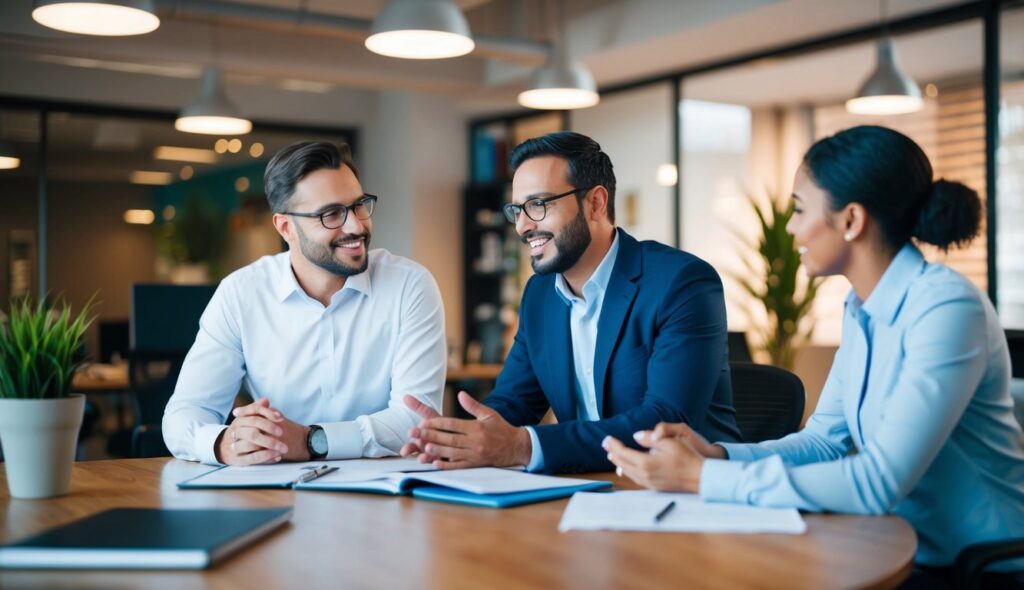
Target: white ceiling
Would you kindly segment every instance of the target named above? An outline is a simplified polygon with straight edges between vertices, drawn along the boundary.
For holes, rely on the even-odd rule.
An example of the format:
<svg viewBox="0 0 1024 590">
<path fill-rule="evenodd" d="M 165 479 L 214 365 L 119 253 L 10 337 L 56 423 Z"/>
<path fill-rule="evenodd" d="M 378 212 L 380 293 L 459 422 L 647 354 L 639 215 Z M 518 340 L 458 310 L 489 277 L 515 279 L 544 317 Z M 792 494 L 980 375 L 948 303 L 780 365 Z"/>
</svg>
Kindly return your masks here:
<svg viewBox="0 0 1024 590">
<path fill-rule="evenodd" d="M 230 93 L 248 110 L 273 119 L 312 122 L 320 114 L 282 106 L 308 103 L 319 97 L 348 109 L 356 119 L 372 107 L 372 94 L 383 89 L 448 94 L 468 115 L 512 109 L 531 68 L 510 60 L 472 56 L 427 62 L 386 58 L 369 53 L 358 39 L 283 30 L 262 30 L 226 21 L 217 25 L 169 16 L 154 34 L 130 38 L 94 38 L 59 34 L 35 24 L 30 17 L 32 0 L 0 1 L 0 93 L 166 108 L 180 106 L 194 94 L 201 67 L 214 63 L 226 71 Z M 878 2 L 867 0 L 569 0 L 569 52 L 589 66 L 600 85 L 615 84 L 879 21 Z M 839 96 L 850 91 L 868 71 L 874 58 L 868 45 L 773 64 L 749 66 L 691 82 L 686 91 L 706 98 L 748 103 L 770 103 L 796 97 Z M 980 68 L 977 25 L 958 26 L 898 41 L 908 70 L 921 79 Z M 547 40 L 553 20 L 550 0 L 458 0 L 475 33 L 492 37 L 514 37 L 536 42 Z M 295 10 L 303 6 L 309 11 L 370 20 L 386 0 L 227 0 L 233 3 Z M 960 0 L 889 0 L 891 15 L 897 17 L 957 4 Z"/>
</svg>

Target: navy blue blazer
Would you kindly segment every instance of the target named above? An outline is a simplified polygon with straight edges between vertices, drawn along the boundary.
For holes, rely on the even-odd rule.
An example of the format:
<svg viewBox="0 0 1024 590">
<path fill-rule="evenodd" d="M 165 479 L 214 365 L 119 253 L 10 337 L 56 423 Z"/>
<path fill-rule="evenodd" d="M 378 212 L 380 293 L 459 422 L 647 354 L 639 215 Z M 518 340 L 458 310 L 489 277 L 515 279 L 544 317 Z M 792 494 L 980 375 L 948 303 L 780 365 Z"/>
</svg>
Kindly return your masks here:
<svg viewBox="0 0 1024 590">
<path fill-rule="evenodd" d="M 600 421 L 578 421 L 569 306 L 556 294 L 555 275 L 535 275 L 528 281 L 521 301 L 518 331 L 495 388 L 485 402 L 514 426 L 537 425 L 550 406 L 559 423 L 535 427 L 548 472 L 579 472 L 611 470 L 612 466 L 600 444 L 607 434 L 635 447 L 632 434 L 662 422 L 685 422 L 713 442 L 742 441 L 733 410 L 727 351 L 727 323 L 722 283 L 714 268 L 696 256 L 653 241 L 640 242 L 618 228 L 619 248 L 599 318 L 594 368 L 595 389 Z"/>
</svg>

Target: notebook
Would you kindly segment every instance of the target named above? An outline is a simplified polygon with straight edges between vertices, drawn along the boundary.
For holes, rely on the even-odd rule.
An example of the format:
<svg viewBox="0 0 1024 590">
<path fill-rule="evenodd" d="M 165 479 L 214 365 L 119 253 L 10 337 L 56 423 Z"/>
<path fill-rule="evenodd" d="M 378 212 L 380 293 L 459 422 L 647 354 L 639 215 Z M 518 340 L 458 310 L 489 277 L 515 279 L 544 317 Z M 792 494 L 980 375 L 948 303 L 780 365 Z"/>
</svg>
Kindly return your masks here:
<svg viewBox="0 0 1024 590">
<path fill-rule="evenodd" d="M 289 521 L 292 515 L 292 507 L 264 509 L 167 509 L 123 508 L 107 510 L 7 545 L 0 545 L 0 568 L 39 569 L 201 569 L 210 566 Z"/>
<path fill-rule="evenodd" d="M 362 459 L 292 463 L 283 463 L 268 465 L 238 466 L 226 466 L 215 468 L 198 476 L 178 483 L 180 489 L 242 489 L 265 488 L 290 488 L 303 481 L 315 480 L 330 474 L 353 478 L 357 480 L 368 480 L 385 473 L 424 471 L 437 470 L 431 464 L 420 464 L 416 458 L 396 458 L 392 459 Z"/>
<path fill-rule="evenodd" d="M 549 476 L 526 473 L 519 469 L 479 468 L 413 473 L 381 473 L 371 478 L 359 478 L 353 474 L 336 472 L 295 486 L 297 490 L 344 491 L 368 492 L 395 495 L 411 495 L 416 498 L 453 503 L 494 508 L 503 508 L 567 497 L 578 491 L 593 491 L 612 487 L 610 482 Z"/>
</svg>

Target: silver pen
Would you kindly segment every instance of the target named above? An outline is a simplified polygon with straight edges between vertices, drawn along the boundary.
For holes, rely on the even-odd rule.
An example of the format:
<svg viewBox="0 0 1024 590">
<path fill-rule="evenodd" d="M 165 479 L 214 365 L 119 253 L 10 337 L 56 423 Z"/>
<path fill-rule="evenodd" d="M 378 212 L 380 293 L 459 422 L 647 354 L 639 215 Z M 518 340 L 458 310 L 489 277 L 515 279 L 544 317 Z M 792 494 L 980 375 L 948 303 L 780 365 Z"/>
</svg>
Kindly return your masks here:
<svg viewBox="0 0 1024 590">
<path fill-rule="evenodd" d="M 295 483 L 305 483 L 336 470 L 339 468 L 326 465 L 323 465 L 319 467 L 311 467 L 309 471 L 301 475 L 296 479 Z"/>
</svg>

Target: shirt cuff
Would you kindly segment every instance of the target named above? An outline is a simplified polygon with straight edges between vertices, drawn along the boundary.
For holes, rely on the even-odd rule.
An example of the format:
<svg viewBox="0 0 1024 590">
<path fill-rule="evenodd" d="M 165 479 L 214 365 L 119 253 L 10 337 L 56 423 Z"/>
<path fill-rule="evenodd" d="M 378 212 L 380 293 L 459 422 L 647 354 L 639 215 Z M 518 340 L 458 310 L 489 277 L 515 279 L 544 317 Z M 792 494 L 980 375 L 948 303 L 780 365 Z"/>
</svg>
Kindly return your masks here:
<svg viewBox="0 0 1024 590">
<path fill-rule="evenodd" d="M 700 477 L 699 492 L 701 499 L 706 501 L 735 502 L 746 503 L 744 499 L 736 498 L 736 492 L 741 475 L 747 464 L 742 462 L 711 459 L 706 459 L 703 464 Z"/>
<path fill-rule="evenodd" d="M 217 440 L 221 433 L 228 427 L 222 424 L 203 424 L 198 427 L 195 433 L 194 442 L 194 453 L 196 458 L 202 463 L 212 465 L 223 465 L 216 457 L 216 448 Z"/>
<path fill-rule="evenodd" d="M 327 438 L 327 460 L 348 459 L 359 458 L 363 456 L 363 437 L 358 423 L 353 421 L 318 424 L 323 428 Z"/>
<path fill-rule="evenodd" d="M 726 451 L 729 461 L 751 462 L 758 459 L 750 449 L 751 445 L 743 443 L 729 443 L 719 442 L 714 444 L 721 447 Z"/>
<path fill-rule="evenodd" d="M 544 461 L 543 452 L 538 437 L 534 428 L 529 426 L 525 427 L 529 434 L 532 448 L 530 461 L 526 468 L 528 472 L 533 473 L 544 470 Z"/>
</svg>

